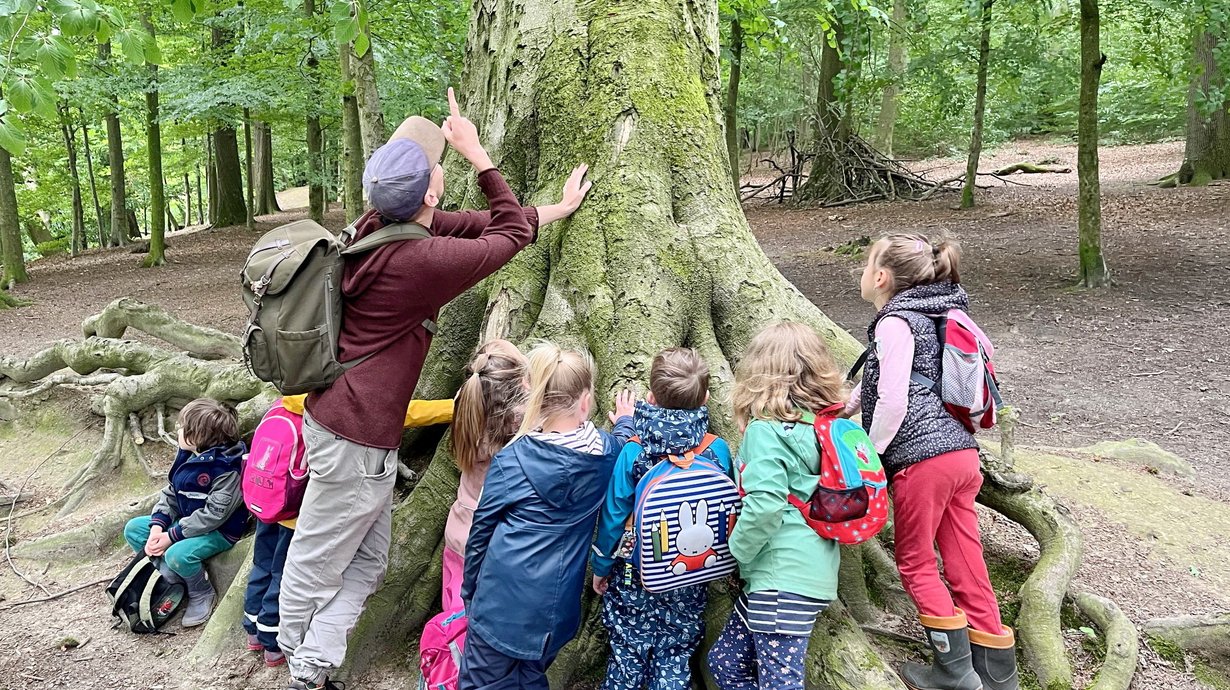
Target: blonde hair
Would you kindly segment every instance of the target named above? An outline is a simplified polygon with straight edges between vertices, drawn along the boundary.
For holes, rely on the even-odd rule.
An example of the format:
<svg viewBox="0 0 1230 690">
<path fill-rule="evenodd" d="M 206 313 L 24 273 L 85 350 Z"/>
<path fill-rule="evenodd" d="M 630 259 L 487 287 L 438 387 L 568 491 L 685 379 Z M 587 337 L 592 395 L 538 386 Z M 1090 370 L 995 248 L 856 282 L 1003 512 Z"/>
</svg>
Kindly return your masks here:
<svg viewBox="0 0 1230 690">
<path fill-rule="evenodd" d="M 219 446 L 231 446 L 240 439 L 237 412 L 233 406 L 210 398 L 200 398 L 190 402 L 181 409 L 178 418 L 178 423 L 183 432 L 184 441 L 189 445 L 202 451 Z"/>
<path fill-rule="evenodd" d="M 534 347 L 528 355 L 529 382 L 530 388 L 522 422 L 517 435 L 519 437 L 542 427 L 548 418 L 571 411 L 586 393 L 593 394 L 595 373 L 595 366 L 591 355 L 586 351 L 562 348 L 551 343 L 544 342 Z"/>
<path fill-rule="evenodd" d="M 785 421 L 798 421 L 802 410 L 817 412 L 845 400 L 846 394 L 844 381 L 823 339 L 810 327 L 794 322 L 781 322 L 767 327 L 753 337 L 737 367 L 733 403 L 735 422 L 743 429 L 753 419 Z"/>
<path fill-rule="evenodd" d="M 887 270 L 891 277 L 889 293 L 894 294 L 916 286 L 942 282 L 960 283 L 959 266 L 961 250 L 956 240 L 942 235 L 934 241 L 925 235 L 914 233 L 890 234 L 878 241 L 871 250 L 869 260 L 874 268 Z"/>
<path fill-rule="evenodd" d="M 705 404 L 709 386 L 710 368 L 695 349 L 676 347 L 664 350 L 657 355 L 652 362 L 650 376 L 650 390 L 654 397 L 657 406 L 669 409 L 697 409 Z"/>
<path fill-rule="evenodd" d="M 512 439 L 521 421 L 525 395 L 524 383 L 527 373 L 527 359 L 512 343 L 505 340 L 495 340 L 481 346 L 465 369 L 466 379 L 456 395 L 451 440 L 451 449 L 455 463 L 462 472 L 469 472 L 489 460 Z"/>
</svg>

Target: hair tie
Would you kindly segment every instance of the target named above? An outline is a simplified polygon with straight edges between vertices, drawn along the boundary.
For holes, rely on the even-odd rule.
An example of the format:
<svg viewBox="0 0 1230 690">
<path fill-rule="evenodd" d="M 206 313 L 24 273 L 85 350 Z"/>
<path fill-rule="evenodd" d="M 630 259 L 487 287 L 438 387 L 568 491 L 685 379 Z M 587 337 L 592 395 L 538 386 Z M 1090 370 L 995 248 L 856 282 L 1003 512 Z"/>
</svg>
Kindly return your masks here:
<svg viewBox="0 0 1230 690">
<path fill-rule="evenodd" d="M 938 257 L 940 253 L 940 250 L 938 246 L 932 245 L 932 253 L 933 257 Z"/>
<path fill-rule="evenodd" d="M 921 253 L 923 251 L 925 242 L 919 238 L 915 243 L 914 251 Z"/>
</svg>

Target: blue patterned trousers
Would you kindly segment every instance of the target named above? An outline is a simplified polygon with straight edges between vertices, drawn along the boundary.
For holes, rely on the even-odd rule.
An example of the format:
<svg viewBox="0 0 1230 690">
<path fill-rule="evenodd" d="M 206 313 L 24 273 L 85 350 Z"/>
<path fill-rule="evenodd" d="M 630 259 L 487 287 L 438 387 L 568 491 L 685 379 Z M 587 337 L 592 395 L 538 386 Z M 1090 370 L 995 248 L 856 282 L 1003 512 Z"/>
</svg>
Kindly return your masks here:
<svg viewBox="0 0 1230 690">
<path fill-rule="evenodd" d="M 730 619 L 707 656 L 709 668 L 721 690 L 804 690 L 804 665 L 809 637 L 778 634 L 755 633 L 749 630 L 737 612 L 732 612 Z"/>
<path fill-rule="evenodd" d="M 688 690 L 691 686 L 690 660 L 700 643 L 703 626 L 703 614 L 707 599 L 707 586 L 699 585 L 658 593 L 647 592 L 636 581 L 628 582 L 624 576 L 632 567 L 619 560 L 613 569 L 609 588 L 602 598 L 602 619 L 609 633 L 611 651 L 603 690 Z"/>
</svg>

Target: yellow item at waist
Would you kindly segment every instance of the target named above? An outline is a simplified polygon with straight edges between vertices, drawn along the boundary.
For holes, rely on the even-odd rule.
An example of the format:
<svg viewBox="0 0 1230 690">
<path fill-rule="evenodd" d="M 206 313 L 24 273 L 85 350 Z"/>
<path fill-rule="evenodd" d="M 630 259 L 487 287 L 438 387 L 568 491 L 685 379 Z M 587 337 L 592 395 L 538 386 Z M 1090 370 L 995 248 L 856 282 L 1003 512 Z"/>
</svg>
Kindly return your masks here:
<svg viewBox="0 0 1230 690">
<path fill-rule="evenodd" d="M 404 423 L 405 428 L 430 426 L 440 424 L 447 424 L 452 422 L 454 410 L 454 402 L 451 398 L 440 400 L 411 400 L 407 408 Z M 301 415 L 304 413 L 304 403 L 307 395 L 283 396 L 282 401 L 283 407 L 293 413 Z"/>
</svg>

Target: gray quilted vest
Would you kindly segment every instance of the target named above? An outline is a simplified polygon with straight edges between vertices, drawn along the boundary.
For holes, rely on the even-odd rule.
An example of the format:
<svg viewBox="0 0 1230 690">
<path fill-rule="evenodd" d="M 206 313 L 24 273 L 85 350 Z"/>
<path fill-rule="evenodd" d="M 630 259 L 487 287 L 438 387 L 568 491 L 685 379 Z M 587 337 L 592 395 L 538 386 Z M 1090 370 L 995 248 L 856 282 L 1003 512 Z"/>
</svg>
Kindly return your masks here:
<svg viewBox="0 0 1230 690">
<path fill-rule="evenodd" d="M 941 398 L 934 392 L 911 380 L 909 387 L 907 413 L 895 437 L 881 456 L 887 475 L 891 477 L 911 465 L 946 453 L 979 447 L 974 438 L 944 407 Z M 940 353 L 935 321 L 930 317 L 944 314 L 953 309 L 968 310 L 968 297 L 961 286 L 950 283 L 936 283 L 907 289 L 893 297 L 877 315 L 868 328 L 868 340 L 874 345 L 876 327 L 883 318 L 891 315 L 906 319 L 914 338 L 913 371 L 936 382 L 940 374 Z M 863 426 L 870 431 L 878 399 L 880 364 L 873 345 L 865 364 L 862 391 Z"/>
</svg>

